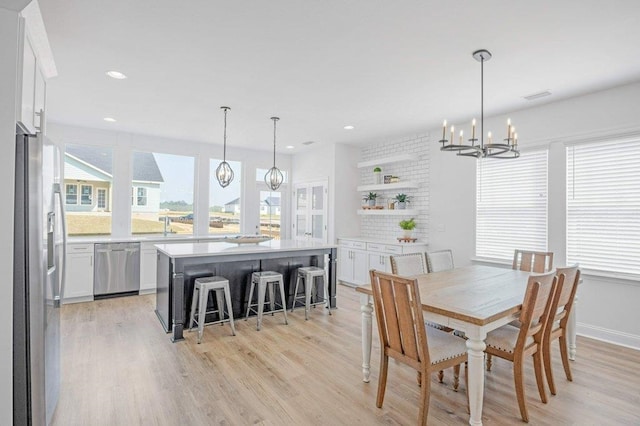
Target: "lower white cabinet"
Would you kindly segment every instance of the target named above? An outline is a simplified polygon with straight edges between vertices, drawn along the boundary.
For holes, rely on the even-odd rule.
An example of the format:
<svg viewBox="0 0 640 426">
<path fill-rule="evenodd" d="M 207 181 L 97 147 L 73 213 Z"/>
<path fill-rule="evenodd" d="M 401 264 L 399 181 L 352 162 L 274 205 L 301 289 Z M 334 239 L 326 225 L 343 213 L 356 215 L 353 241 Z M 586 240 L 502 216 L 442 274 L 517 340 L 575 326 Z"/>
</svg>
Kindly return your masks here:
<svg viewBox="0 0 640 426">
<path fill-rule="evenodd" d="M 373 241 L 372 239 L 338 239 L 338 280 L 351 285 L 370 285 L 369 270 L 374 269 L 391 273 L 390 256 L 427 251 L 427 245 L 420 243 L 394 243 Z"/>
<path fill-rule="evenodd" d="M 145 243 L 141 244 L 140 287 L 140 293 L 152 293 L 156 291 L 157 285 L 157 250 L 153 244 Z"/>
<path fill-rule="evenodd" d="M 93 300 L 94 256 L 94 244 L 69 244 L 67 248 L 66 267 L 66 278 L 63 297 L 63 303 L 70 303 L 88 301 Z"/>
</svg>

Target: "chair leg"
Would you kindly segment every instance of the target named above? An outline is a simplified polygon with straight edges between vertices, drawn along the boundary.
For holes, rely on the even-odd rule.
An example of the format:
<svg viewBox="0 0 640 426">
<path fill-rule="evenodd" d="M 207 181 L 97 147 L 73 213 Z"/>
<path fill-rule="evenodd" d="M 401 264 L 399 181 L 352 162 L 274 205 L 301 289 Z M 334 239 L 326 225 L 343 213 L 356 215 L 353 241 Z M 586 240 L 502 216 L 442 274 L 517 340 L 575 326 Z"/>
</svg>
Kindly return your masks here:
<svg viewBox="0 0 640 426">
<path fill-rule="evenodd" d="M 284 290 L 283 280 L 281 278 L 278 283 L 280 290 L 281 301 L 282 311 L 284 315 L 285 325 L 288 325 L 286 304 L 286 300 Z"/>
<path fill-rule="evenodd" d="M 421 385 L 421 381 L 422 373 L 419 371 L 418 370 L 416 377 L 417 383 L 420 388 Z"/>
<path fill-rule="evenodd" d="M 428 413 L 429 409 L 430 391 L 430 384 L 429 375 L 422 373 L 421 394 L 421 399 L 419 413 L 418 422 L 423 425 L 427 425 Z"/>
<path fill-rule="evenodd" d="M 222 289 L 216 289 L 215 291 L 215 295 L 218 313 L 218 317 L 221 322 L 220 325 L 222 326 L 224 325 L 222 321 L 224 320 L 224 290 Z"/>
<path fill-rule="evenodd" d="M 513 362 L 513 373 L 514 377 L 516 394 L 521 416 L 524 422 L 528 422 L 528 416 L 525 399 L 524 378 L 523 365 L 523 361 L 522 357 L 517 356 Z"/>
<path fill-rule="evenodd" d="M 378 383 L 378 389 L 376 401 L 376 405 L 379 409 L 382 407 L 385 394 L 386 385 L 388 369 L 388 357 L 383 352 L 381 355 L 379 376 Z"/>
<path fill-rule="evenodd" d="M 258 286 L 258 295 L 257 318 L 257 330 L 260 331 L 262 325 L 263 313 L 265 300 L 266 284 L 259 281 Z"/>
<path fill-rule="evenodd" d="M 491 371 L 492 363 L 492 355 L 487 353 L 486 356 L 486 371 Z"/>
<path fill-rule="evenodd" d="M 550 391 L 551 395 L 556 395 L 556 390 L 553 375 L 551 359 L 551 341 L 547 342 L 543 346 L 543 354 L 544 368 L 547 381 Z"/>
<path fill-rule="evenodd" d="M 291 312 L 295 311 L 294 310 L 297 299 L 297 295 L 301 278 L 299 273 L 297 273 L 295 288 L 293 297 L 293 301 L 291 309 Z"/>
<path fill-rule="evenodd" d="M 459 378 L 460 366 L 459 364 L 453 367 L 454 375 L 453 389 L 457 392 L 459 385 Z"/>
<path fill-rule="evenodd" d="M 572 375 L 570 367 L 569 359 L 568 354 L 568 346 L 565 334 L 561 334 L 559 339 L 560 343 L 560 350 L 562 361 L 566 376 L 569 381 L 572 381 Z"/>
<path fill-rule="evenodd" d="M 230 293 L 230 289 L 227 285 L 224 289 L 224 297 L 225 299 L 228 312 L 230 326 L 232 331 L 232 335 L 234 336 L 236 335 L 233 315 L 233 311 Z M 219 308 L 222 309 L 224 308 Z"/>
<path fill-rule="evenodd" d="M 443 370 L 439 370 L 438 373 L 438 377 L 439 383 L 443 383 L 444 373 L 444 371 Z"/>
<path fill-rule="evenodd" d="M 324 286 L 325 290 L 325 297 L 327 305 L 327 308 L 329 312 L 329 315 L 332 315 L 331 311 L 330 300 L 329 283 L 327 277 L 326 270 L 325 273 L 323 277 Z"/>
<path fill-rule="evenodd" d="M 198 301 L 197 295 L 199 295 L 199 289 L 196 288 L 194 283 L 194 290 L 192 294 L 192 299 L 191 310 L 190 315 L 189 330 L 192 330 L 194 324 L 195 318 L 195 312 L 197 307 Z"/>
<path fill-rule="evenodd" d="M 533 355 L 534 368 L 536 381 L 542 403 L 547 403 L 547 398 L 544 383 L 544 377 L 543 368 L 544 370 L 543 361 L 543 355 L 539 347 L 538 349 Z"/>
<path fill-rule="evenodd" d="M 310 275 L 306 275 L 304 279 L 305 291 L 305 320 L 308 320 L 309 308 L 310 310 L 311 296 L 312 289 L 314 282 L 314 278 L 309 276 Z"/>
<path fill-rule="evenodd" d="M 255 284 L 252 278 L 250 278 L 251 283 L 250 284 L 250 289 L 248 301 L 246 314 L 245 319 L 246 320 L 248 319 L 251 308 L 253 295 Z"/>
<path fill-rule="evenodd" d="M 470 401 L 469 397 L 468 378 L 468 362 L 465 362 L 464 378 L 465 382 L 465 388 L 467 403 L 467 413 L 470 414 Z"/>
<path fill-rule="evenodd" d="M 198 336 L 197 343 L 200 344 L 203 336 L 204 325 L 206 318 L 206 310 L 208 298 L 208 291 L 204 291 L 204 295 L 201 289 L 199 293 L 199 304 L 197 321 L 198 323 Z"/>
</svg>

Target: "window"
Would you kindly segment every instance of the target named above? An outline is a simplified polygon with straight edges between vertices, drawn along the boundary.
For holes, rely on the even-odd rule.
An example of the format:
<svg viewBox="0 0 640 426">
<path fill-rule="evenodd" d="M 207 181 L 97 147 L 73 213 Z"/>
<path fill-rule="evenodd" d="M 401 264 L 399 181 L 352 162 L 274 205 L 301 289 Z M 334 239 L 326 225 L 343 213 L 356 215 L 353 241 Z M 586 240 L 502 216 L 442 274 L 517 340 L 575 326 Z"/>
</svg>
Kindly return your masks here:
<svg viewBox="0 0 640 426">
<path fill-rule="evenodd" d="M 113 182 L 113 158 L 112 149 L 104 147 L 66 144 L 64 155 L 64 178 L 67 227 L 69 236 L 82 236 L 111 235 L 112 225 L 112 213 L 107 194 L 111 193 Z"/>
<path fill-rule="evenodd" d="M 147 204 L 147 188 L 142 187 L 138 187 L 137 190 L 137 203 L 135 203 L 139 206 L 146 206 Z"/>
<path fill-rule="evenodd" d="M 279 191 L 260 191 L 260 235 L 267 235 L 277 240 L 281 239 L 281 223 L 282 193 Z"/>
<path fill-rule="evenodd" d="M 534 250 L 547 250 L 547 201 L 548 149 L 522 152 L 520 159 L 509 160 L 488 158 L 478 161 L 477 178 L 476 257 L 511 260 L 515 249 Z"/>
<path fill-rule="evenodd" d="M 133 177 L 132 188 L 132 223 L 131 228 L 133 234 L 192 234 L 194 230 L 193 204 L 194 200 L 194 157 L 158 153 L 140 152 L 134 152 L 132 158 Z"/>
<path fill-rule="evenodd" d="M 233 161 L 227 161 L 234 172 L 234 179 L 226 188 L 222 188 L 218 183 L 215 177 L 215 171 L 222 160 L 216 159 L 210 159 L 210 180 L 209 203 L 209 234 L 229 234 L 240 233 L 241 193 L 241 186 L 242 166 L 241 162 Z"/>
<path fill-rule="evenodd" d="M 84 205 L 91 205 L 92 203 L 92 193 L 93 187 L 90 185 L 81 185 L 81 204 Z"/>
<path fill-rule="evenodd" d="M 97 191 L 97 198 L 98 196 L 97 203 L 97 207 L 100 209 L 105 209 L 106 207 L 106 189 L 100 189 L 100 187 Z"/>
<path fill-rule="evenodd" d="M 66 199 L 65 203 L 68 205 L 74 205 L 78 204 L 78 202 L 77 185 L 73 184 L 66 184 Z"/>
<path fill-rule="evenodd" d="M 582 268 L 599 271 L 626 274 L 640 275 L 640 170 L 637 165 L 640 154 L 640 138 L 580 144 L 567 147 L 567 263 L 579 263 Z"/>
</svg>

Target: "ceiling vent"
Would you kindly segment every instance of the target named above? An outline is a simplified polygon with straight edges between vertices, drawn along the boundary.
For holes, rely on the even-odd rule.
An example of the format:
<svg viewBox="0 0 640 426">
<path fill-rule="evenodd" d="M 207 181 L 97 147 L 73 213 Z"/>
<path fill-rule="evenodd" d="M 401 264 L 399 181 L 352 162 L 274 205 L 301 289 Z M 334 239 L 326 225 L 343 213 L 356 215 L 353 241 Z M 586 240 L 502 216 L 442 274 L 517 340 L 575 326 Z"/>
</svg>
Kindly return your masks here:
<svg viewBox="0 0 640 426">
<path fill-rule="evenodd" d="M 547 90 L 525 96 L 524 95 L 524 99 L 530 101 L 551 95 L 551 92 Z"/>
<path fill-rule="evenodd" d="M 315 143 L 315 141 L 305 141 L 307 142 L 303 142 L 302 144 L 308 146 Z"/>
</svg>

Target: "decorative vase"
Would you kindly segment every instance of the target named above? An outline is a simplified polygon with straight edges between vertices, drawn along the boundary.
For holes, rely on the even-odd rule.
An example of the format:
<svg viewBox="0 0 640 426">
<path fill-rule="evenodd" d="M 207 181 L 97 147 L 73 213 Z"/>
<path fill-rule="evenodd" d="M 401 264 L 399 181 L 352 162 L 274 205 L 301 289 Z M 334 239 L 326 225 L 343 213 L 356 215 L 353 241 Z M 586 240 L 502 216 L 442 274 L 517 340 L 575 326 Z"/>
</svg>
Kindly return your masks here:
<svg viewBox="0 0 640 426">
<path fill-rule="evenodd" d="M 398 202 L 397 205 L 398 205 L 398 209 L 406 209 L 406 202 Z"/>
<path fill-rule="evenodd" d="M 372 206 L 371 207 L 375 206 L 376 202 L 376 200 L 374 199 L 372 200 L 368 200 L 368 206 Z"/>
<path fill-rule="evenodd" d="M 382 181 L 383 175 L 382 177 L 382 172 L 374 172 L 375 182 L 376 184 L 380 184 L 384 183 Z"/>
<path fill-rule="evenodd" d="M 413 230 L 411 230 L 405 229 L 404 231 L 403 229 L 403 234 L 404 238 L 412 238 L 412 236 Z"/>
</svg>

